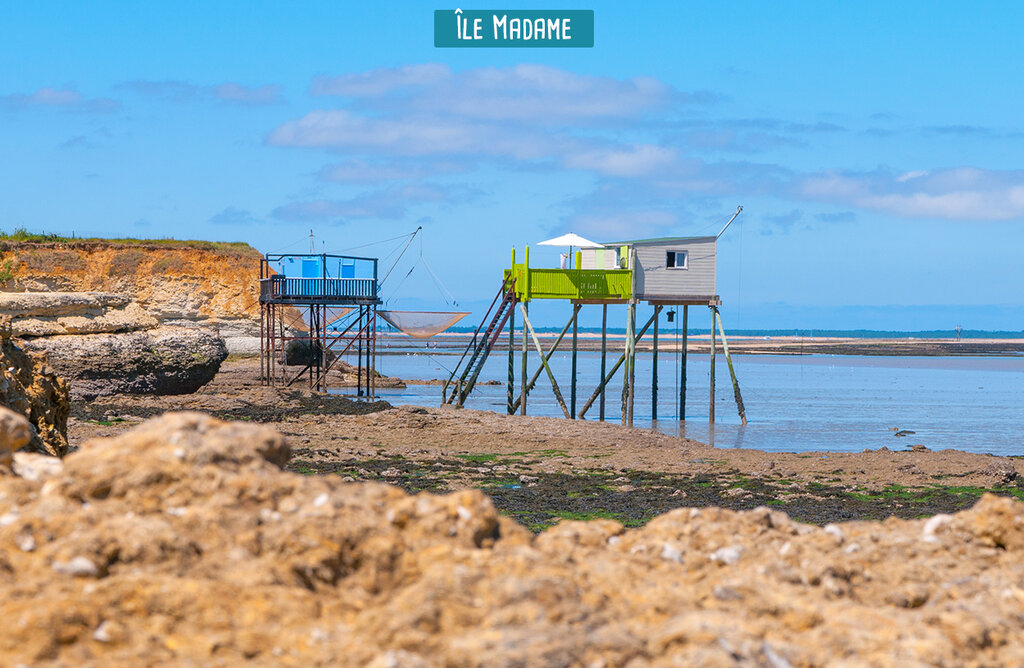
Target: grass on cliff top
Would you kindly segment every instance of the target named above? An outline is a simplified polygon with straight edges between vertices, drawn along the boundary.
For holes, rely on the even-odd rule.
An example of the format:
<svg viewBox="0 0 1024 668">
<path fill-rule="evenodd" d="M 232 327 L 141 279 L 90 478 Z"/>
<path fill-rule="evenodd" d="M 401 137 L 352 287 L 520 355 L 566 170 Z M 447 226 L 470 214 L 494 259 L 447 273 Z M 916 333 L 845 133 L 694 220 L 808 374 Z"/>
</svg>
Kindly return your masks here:
<svg viewBox="0 0 1024 668">
<path fill-rule="evenodd" d="M 20 243 L 66 243 L 104 244 L 122 246 L 156 246 L 170 248 L 179 248 L 205 250 L 229 250 L 242 253 L 260 253 L 246 242 L 230 242 L 195 240 L 180 240 L 169 238 L 157 239 L 78 237 L 67 237 L 55 234 L 30 232 L 23 228 L 17 228 L 10 232 L 0 230 L 0 241 L 6 241 Z"/>
</svg>

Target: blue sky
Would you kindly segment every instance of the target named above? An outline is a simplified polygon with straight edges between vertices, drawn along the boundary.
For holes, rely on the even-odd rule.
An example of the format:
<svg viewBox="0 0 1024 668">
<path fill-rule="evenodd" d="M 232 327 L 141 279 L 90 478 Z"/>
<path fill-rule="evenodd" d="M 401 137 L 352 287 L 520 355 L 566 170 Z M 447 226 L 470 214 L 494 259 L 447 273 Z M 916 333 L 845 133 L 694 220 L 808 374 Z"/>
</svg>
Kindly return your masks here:
<svg viewBox="0 0 1024 668">
<path fill-rule="evenodd" d="M 1024 326 L 1024 190 L 1021 53 L 1018 31 L 1024 11 L 1015 3 L 562 3 L 543 7 L 595 10 L 594 49 L 434 49 L 431 5 L 420 3 L 45 3 L 4 3 L 0 47 L 0 226 L 87 236 L 145 236 L 248 241 L 264 252 L 307 249 L 310 228 L 324 251 L 340 251 L 425 228 L 412 257 L 422 255 L 461 304 L 474 306 L 492 296 L 511 249 L 569 230 L 597 239 L 699 234 L 717 231 L 739 203 L 746 209 L 719 245 L 719 286 L 726 323 L 733 328 L 773 327 L 919 329 L 964 327 L 1019 330 Z M 399 308 L 445 308 L 428 272 L 417 270 L 390 299 Z M 537 262 L 558 262 L 556 249 L 534 255 Z M 361 249 L 386 255 L 395 243 Z"/>
</svg>

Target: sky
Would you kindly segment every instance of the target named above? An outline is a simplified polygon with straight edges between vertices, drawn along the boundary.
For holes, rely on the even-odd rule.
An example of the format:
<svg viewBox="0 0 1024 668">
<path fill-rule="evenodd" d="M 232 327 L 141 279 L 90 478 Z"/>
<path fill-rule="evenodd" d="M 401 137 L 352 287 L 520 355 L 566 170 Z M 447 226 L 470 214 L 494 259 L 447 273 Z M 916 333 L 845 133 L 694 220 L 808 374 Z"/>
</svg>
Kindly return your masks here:
<svg viewBox="0 0 1024 668">
<path fill-rule="evenodd" d="M 718 283 L 724 321 L 729 328 L 1024 329 L 1024 84 L 1019 33 L 1024 7 L 1016 3 L 612 2 L 504 3 L 502 8 L 594 9 L 595 47 L 584 49 L 442 49 L 433 47 L 433 10 L 452 7 L 415 2 L 365 3 L 320 2 L 21 3 L 1 1 L 0 49 L 0 227 L 80 236 L 176 238 L 247 241 L 263 252 L 309 252 L 311 229 L 316 250 L 381 256 L 383 273 L 407 234 L 423 227 L 384 290 L 391 308 L 477 309 L 496 293 L 511 250 L 531 243 L 531 263 L 557 265 L 559 251 L 533 245 L 568 230 L 596 240 L 715 234 L 740 204 L 745 209 L 719 242 Z M 539 309 L 540 324 L 561 324 L 565 305 L 548 304 Z M 495 7 L 491 2 L 459 4 L 464 9 Z"/>
</svg>

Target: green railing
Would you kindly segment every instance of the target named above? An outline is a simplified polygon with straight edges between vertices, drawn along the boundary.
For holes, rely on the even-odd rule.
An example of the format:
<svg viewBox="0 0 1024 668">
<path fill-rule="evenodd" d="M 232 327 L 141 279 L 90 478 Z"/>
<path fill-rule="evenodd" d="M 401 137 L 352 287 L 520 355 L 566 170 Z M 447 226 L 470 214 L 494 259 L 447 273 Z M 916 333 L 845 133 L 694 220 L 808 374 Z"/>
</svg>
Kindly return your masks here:
<svg viewBox="0 0 1024 668">
<path fill-rule="evenodd" d="M 536 299 L 627 299 L 631 297 L 632 275 L 630 270 L 531 269 L 524 264 L 514 264 L 511 269 L 504 270 L 505 279 L 514 274 L 517 297 L 521 302 Z"/>
</svg>

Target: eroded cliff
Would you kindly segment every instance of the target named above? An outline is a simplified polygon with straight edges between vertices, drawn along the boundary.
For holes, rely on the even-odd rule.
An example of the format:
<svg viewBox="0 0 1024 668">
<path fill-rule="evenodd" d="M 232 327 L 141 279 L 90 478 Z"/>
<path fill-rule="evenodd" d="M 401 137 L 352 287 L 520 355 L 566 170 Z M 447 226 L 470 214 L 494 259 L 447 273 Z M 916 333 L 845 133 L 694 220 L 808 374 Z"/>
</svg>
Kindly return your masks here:
<svg viewBox="0 0 1024 668">
<path fill-rule="evenodd" d="M 199 325 L 217 330 L 231 352 L 255 352 L 258 348 L 259 313 L 258 292 L 259 252 L 245 244 L 224 244 L 204 242 L 162 242 L 77 241 L 54 243 L 0 241 L 0 289 L 10 292 L 33 292 L 42 291 L 115 293 L 137 303 L 163 325 Z"/>
</svg>

